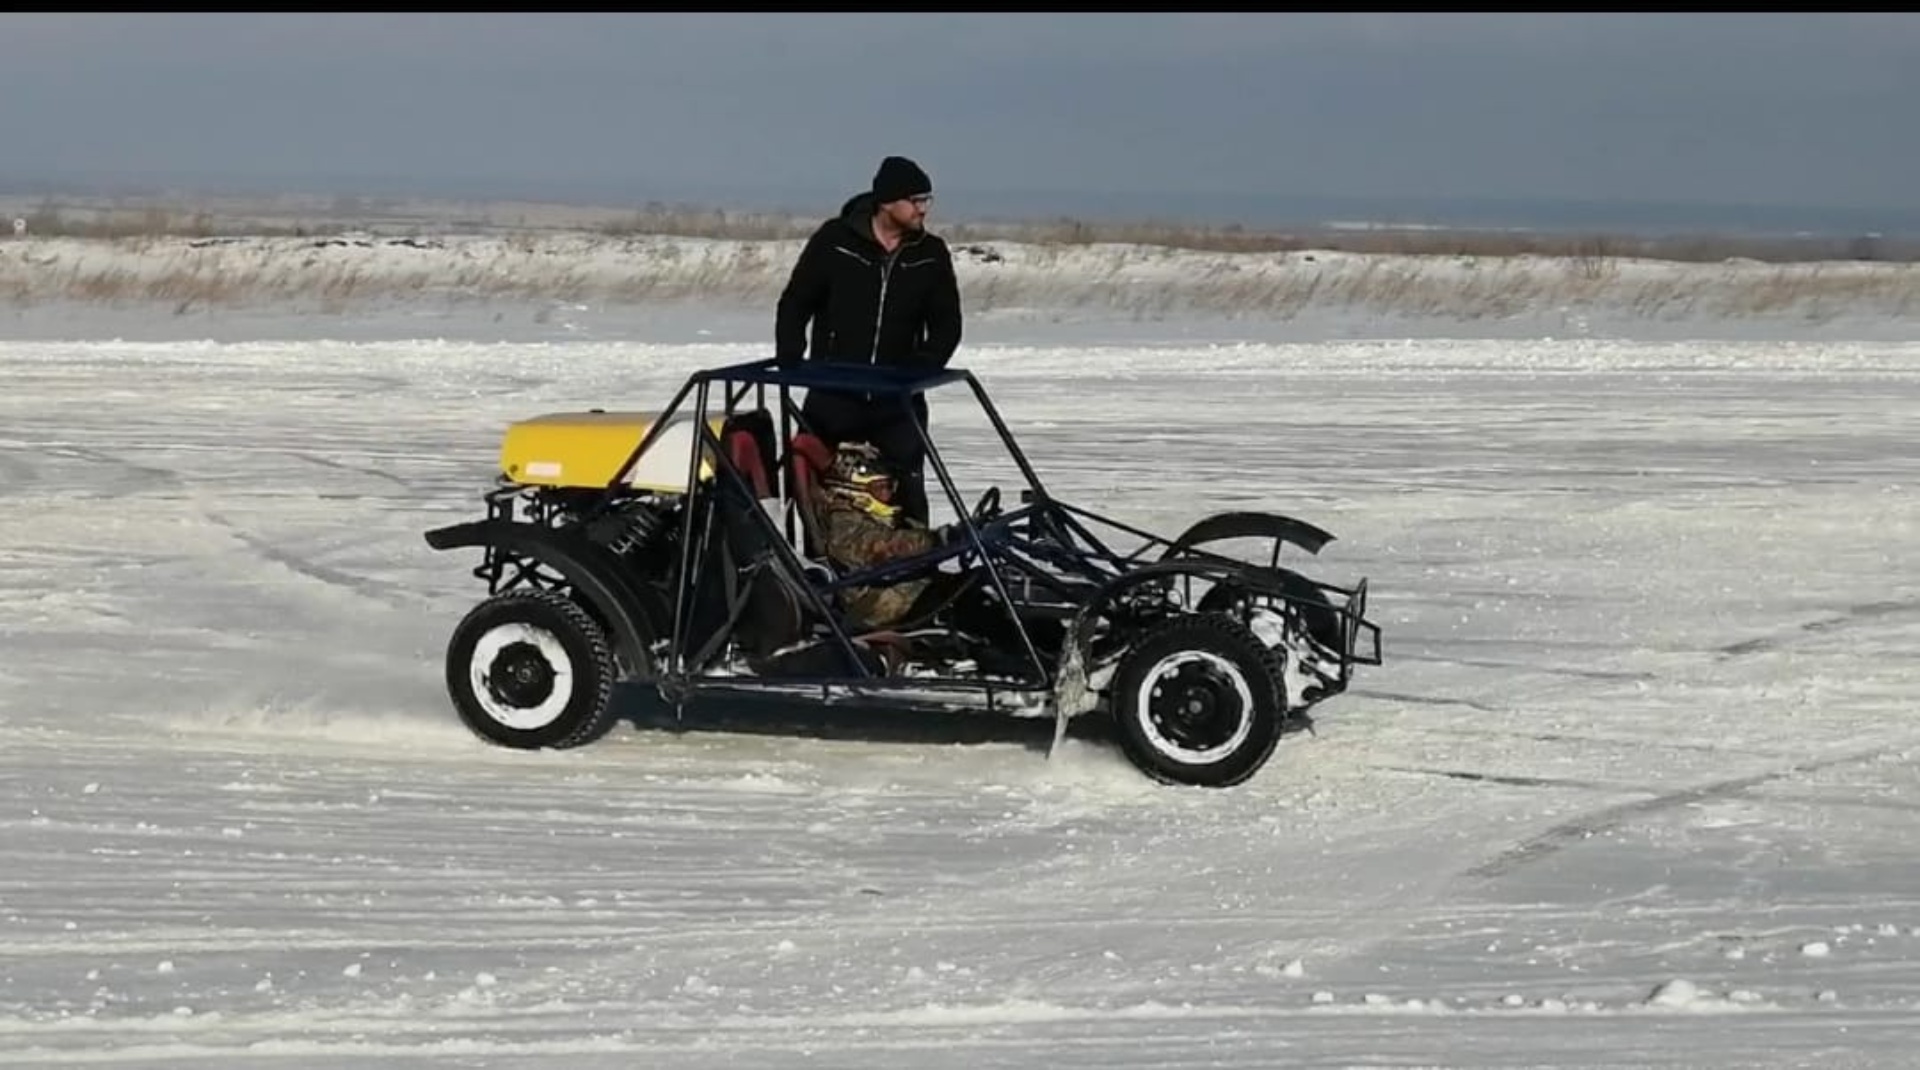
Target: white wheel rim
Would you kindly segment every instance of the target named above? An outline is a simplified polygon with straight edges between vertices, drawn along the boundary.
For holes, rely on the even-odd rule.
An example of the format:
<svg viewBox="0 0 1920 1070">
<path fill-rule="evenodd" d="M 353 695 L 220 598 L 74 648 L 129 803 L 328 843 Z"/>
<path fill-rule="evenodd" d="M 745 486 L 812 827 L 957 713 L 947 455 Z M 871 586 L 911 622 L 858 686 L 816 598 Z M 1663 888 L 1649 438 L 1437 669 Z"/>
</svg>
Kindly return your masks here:
<svg viewBox="0 0 1920 1070">
<path fill-rule="evenodd" d="M 1145 675 L 1135 697 L 1135 716 L 1148 743 L 1160 754 L 1178 762 L 1198 764 L 1216 761 L 1231 754 L 1246 742 L 1251 733 L 1255 712 L 1250 686 L 1238 666 L 1219 655 L 1202 651 L 1189 651 L 1163 657 Z M 1184 665 L 1197 662 L 1205 663 L 1223 674 L 1231 684 L 1241 703 L 1240 715 L 1228 740 L 1212 747 L 1196 750 L 1184 746 L 1166 736 L 1153 721 L 1151 710 L 1154 689 L 1167 677 Z"/>
<path fill-rule="evenodd" d="M 574 674 L 572 662 L 561 642 L 552 632 L 529 625 L 516 623 L 496 626 L 479 637 L 469 661 L 469 676 L 475 701 L 488 717 L 508 728 L 524 731 L 545 727 L 555 721 L 565 709 L 573 694 Z M 510 645 L 523 642 L 534 645 L 547 660 L 554 674 L 551 690 L 540 704 L 532 708 L 509 705 L 495 697 L 486 678 L 499 654 Z"/>
</svg>

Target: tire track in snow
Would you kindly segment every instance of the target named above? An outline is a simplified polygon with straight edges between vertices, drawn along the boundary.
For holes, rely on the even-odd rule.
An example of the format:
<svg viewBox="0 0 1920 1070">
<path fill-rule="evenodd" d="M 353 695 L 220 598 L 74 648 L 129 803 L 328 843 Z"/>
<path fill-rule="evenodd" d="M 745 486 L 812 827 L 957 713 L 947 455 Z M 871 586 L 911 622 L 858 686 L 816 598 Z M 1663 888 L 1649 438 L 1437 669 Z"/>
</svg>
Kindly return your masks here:
<svg viewBox="0 0 1920 1070">
<path fill-rule="evenodd" d="M 1891 744 L 1814 761 L 1798 763 L 1770 771 L 1718 781 L 1686 789 L 1658 794 L 1652 797 L 1598 809 L 1553 826 L 1543 832 L 1530 837 L 1467 870 L 1469 876 L 1494 879 L 1549 856 L 1574 843 L 1617 828 L 1631 820 L 1697 803 L 1734 797 L 1756 786 L 1843 765 L 1874 760 L 1897 749 Z"/>
<path fill-rule="evenodd" d="M 1878 601 L 1847 607 L 1835 615 L 1803 623 L 1790 632 L 1740 641 L 1717 648 L 1714 652 L 1723 660 L 1771 652 L 1809 636 L 1870 623 L 1876 620 L 1920 611 L 1920 598 L 1895 601 Z"/>
<path fill-rule="evenodd" d="M 323 585 L 375 602 L 392 609 L 409 609 L 432 605 L 431 600 L 415 596 L 404 596 L 396 593 L 384 583 L 329 567 L 300 554 L 289 551 L 251 533 L 209 507 L 201 506 L 203 515 L 263 561 L 279 566 Z"/>
<path fill-rule="evenodd" d="M 405 480 L 381 469 L 359 465 L 350 464 L 303 451 L 290 451 L 291 456 L 318 466 L 357 476 L 364 476 L 388 482 L 410 493 L 418 493 L 418 490 Z"/>
</svg>

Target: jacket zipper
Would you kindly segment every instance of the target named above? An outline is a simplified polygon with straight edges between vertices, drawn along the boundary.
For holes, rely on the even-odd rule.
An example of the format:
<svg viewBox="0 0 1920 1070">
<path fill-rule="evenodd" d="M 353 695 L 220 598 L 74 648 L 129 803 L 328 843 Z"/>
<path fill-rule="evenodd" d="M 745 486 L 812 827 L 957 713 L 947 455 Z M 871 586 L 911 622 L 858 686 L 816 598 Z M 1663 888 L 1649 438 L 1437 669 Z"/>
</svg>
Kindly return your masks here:
<svg viewBox="0 0 1920 1070">
<path fill-rule="evenodd" d="M 884 307 L 891 270 L 900 252 L 906 247 L 904 242 L 892 252 L 888 254 L 882 265 L 882 273 L 873 339 L 872 351 L 870 355 L 870 366 L 877 366 L 877 358 L 881 335 L 881 326 L 884 320 Z"/>
</svg>

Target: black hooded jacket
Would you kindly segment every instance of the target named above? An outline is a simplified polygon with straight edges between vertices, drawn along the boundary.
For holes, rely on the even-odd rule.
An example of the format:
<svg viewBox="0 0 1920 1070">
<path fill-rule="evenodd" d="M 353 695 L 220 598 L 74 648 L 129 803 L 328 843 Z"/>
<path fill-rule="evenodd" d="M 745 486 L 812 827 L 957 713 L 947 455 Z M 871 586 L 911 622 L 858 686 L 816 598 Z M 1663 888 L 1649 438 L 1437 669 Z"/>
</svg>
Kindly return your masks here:
<svg viewBox="0 0 1920 1070">
<path fill-rule="evenodd" d="M 907 235 L 890 255 L 873 236 L 871 221 L 876 206 L 871 192 L 849 198 L 838 216 L 823 222 L 806 244 L 778 301 L 775 328 L 776 358 L 783 364 L 797 364 L 808 352 L 815 361 L 933 369 L 945 368 L 963 335 L 961 305 L 950 249 L 940 237 L 924 232 Z"/>
</svg>

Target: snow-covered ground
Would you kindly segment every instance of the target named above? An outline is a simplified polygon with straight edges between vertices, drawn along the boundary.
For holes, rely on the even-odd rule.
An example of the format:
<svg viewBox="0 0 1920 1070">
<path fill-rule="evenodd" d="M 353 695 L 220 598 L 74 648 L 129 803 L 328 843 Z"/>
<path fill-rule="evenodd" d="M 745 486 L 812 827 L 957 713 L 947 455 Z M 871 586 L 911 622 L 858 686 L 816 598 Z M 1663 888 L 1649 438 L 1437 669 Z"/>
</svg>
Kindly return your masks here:
<svg viewBox="0 0 1920 1070">
<path fill-rule="evenodd" d="M 1046 760 L 1044 725 L 696 706 L 681 732 L 635 696 L 632 721 L 585 750 L 533 755 L 489 748 L 457 725 L 441 688 L 441 644 L 480 591 L 469 555 L 431 553 L 421 531 L 477 512 L 505 421 L 552 409 L 660 404 L 690 368 L 764 354 L 765 310 L 580 303 L 555 320 L 494 321 L 482 305 L 363 320 L 324 311 L 172 319 L 166 307 L 19 309 L 0 349 L 0 930 L 0 1066 L 333 1067 L 1909 1066 L 1920 1014 L 1920 686 L 1912 654 L 1920 645 L 1920 321 L 1865 311 L 1811 341 L 1768 341 L 1751 321 L 1686 319 L 1639 335 L 1397 336 L 1362 317 L 1308 339 L 1296 321 L 1135 324 L 1125 312 L 982 321 L 965 352 L 1055 491 L 1123 519 L 1165 529 L 1233 504 L 1291 512 L 1339 536 L 1309 568 L 1331 580 L 1369 576 L 1387 656 L 1248 784 L 1222 792 L 1157 787 L 1093 734 Z M 958 397 L 936 402 L 933 425 L 970 492 L 995 477 L 986 429 Z"/>
</svg>

